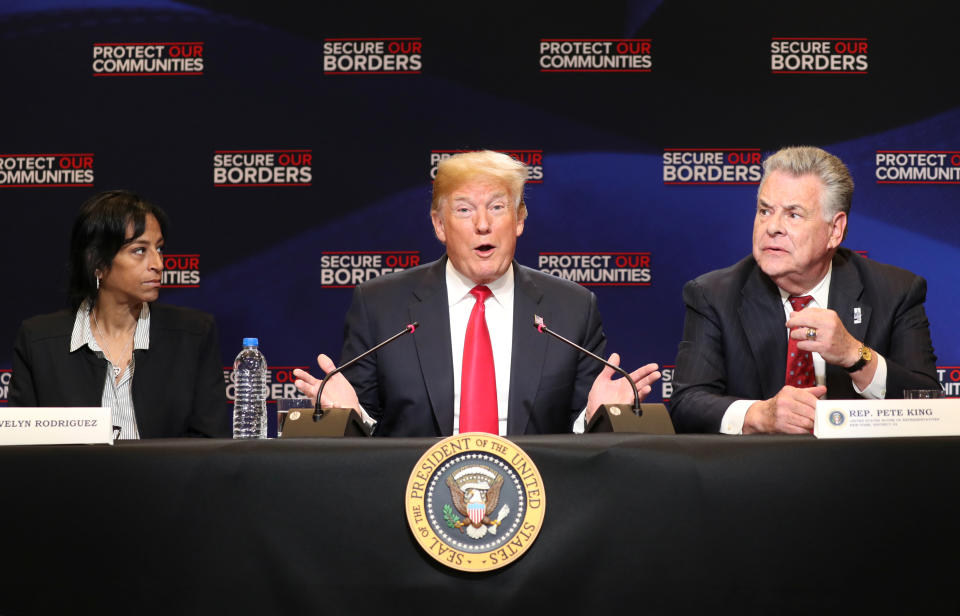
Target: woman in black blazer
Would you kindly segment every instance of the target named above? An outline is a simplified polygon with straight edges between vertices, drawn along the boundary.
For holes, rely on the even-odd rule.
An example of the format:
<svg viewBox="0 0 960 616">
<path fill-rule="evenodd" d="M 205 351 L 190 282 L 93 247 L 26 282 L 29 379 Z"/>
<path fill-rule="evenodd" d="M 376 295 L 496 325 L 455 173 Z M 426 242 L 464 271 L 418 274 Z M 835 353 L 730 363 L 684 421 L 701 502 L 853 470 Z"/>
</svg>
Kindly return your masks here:
<svg viewBox="0 0 960 616">
<path fill-rule="evenodd" d="M 119 439 L 192 436 L 229 437 L 229 425 L 216 324 L 211 315 L 190 309 L 152 304 L 158 298 L 163 268 L 162 252 L 167 221 L 163 211 L 129 191 L 105 191 L 85 201 L 72 229 L 69 269 L 70 310 L 30 318 L 23 323 L 15 342 L 9 400 L 11 406 L 110 406 L 114 425 L 120 427 Z"/>
</svg>

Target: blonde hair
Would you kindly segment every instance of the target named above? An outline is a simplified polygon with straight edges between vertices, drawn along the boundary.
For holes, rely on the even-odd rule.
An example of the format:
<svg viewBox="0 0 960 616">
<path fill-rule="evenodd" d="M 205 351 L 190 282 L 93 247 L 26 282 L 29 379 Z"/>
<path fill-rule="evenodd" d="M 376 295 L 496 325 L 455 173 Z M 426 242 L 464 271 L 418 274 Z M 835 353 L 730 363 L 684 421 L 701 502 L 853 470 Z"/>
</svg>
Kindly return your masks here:
<svg viewBox="0 0 960 616">
<path fill-rule="evenodd" d="M 492 179 L 504 184 L 513 199 L 518 221 L 523 221 L 528 214 L 523 198 L 523 189 L 528 173 L 527 165 L 505 154 L 489 150 L 458 153 L 443 160 L 438 164 L 436 177 L 433 184 L 433 192 L 431 204 L 431 214 L 438 213 L 445 199 L 458 188 L 467 182 L 476 179 Z"/>
</svg>

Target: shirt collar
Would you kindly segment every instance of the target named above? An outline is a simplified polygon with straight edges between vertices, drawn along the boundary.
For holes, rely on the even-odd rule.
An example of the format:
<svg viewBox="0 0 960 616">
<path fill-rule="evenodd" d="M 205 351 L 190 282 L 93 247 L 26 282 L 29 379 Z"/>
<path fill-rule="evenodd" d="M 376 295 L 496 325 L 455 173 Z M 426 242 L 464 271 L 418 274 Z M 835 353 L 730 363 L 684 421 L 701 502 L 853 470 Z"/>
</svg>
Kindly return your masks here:
<svg viewBox="0 0 960 616">
<path fill-rule="evenodd" d="M 95 352 L 102 352 L 102 348 L 97 343 L 90 326 L 90 313 L 93 305 L 89 300 L 85 300 L 77 310 L 71 337 L 70 352 L 74 352 L 85 345 Z M 149 350 L 150 324 L 150 314 L 149 303 L 143 302 L 134 335 L 134 350 Z"/>
<path fill-rule="evenodd" d="M 448 305 L 452 306 L 470 296 L 470 291 L 477 285 L 454 268 L 449 258 L 447 258 L 445 273 L 448 296 Z M 514 284 L 514 274 L 512 264 L 501 277 L 485 285 L 491 290 L 494 299 L 502 305 L 508 305 L 507 300 L 512 299 Z"/>
<path fill-rule="evenodd" d="M 829 290 L 832 273 L 832 262 L 831 262 L 825 275 L 813 288 L 806 292 L 797 295 L 810 295 L 819 307 L 824 308 L 828 307 Z M 781 295 L 781 301 L 785 304 L 792 295 L 786 291 L 778 288 Z"/>
</svg>

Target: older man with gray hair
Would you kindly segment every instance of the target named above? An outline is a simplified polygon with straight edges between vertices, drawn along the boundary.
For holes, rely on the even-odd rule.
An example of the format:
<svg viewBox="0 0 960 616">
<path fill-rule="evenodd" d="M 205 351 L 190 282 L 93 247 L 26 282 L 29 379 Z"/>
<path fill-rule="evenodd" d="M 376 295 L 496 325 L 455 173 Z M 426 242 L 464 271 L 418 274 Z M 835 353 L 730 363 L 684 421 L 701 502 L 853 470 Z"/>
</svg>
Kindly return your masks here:
<svg viewBox="0 0 960 616">
<path fill-rule="evenodd" d="M 678 432 L 767 433 L 809 433 L 813 427 L 817 399 L 902 398 L 904 389 L 938 388 L 935 360 L 924 306 L 926 280 L 907 271 L 864 258 L 840 246 L 846 234 L 854 183 L 845 165 L 836 157 L 816 147 L 789 147 L 767 158 L 758 192 L 752 255 L 729 267 L 704 274 L 684 286 L 683 295 L 686 306 L 684 333 L 677 355 L 671 413 Z"/>
</svg>

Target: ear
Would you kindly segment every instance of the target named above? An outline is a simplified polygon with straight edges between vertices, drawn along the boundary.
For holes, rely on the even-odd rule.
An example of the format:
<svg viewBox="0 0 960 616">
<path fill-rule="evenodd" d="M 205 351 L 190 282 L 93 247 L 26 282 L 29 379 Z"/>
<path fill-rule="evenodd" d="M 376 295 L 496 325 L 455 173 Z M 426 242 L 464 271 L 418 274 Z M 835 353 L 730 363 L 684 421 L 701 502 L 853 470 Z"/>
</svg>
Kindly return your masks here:
<svg viewBox="0 0 960 616">
<path fill-rule="evenodd" d="M 524 220 L 518 220 L 516 227 L 516 236 L 519 237 L 522 233 L 524 229 Z"/>
<path fill-rule="evenodd" d="M 830 236 L 828 242 L 828 248 L 832 249 L 838 247 L 841 243 L 846 235 L 847 219 L 847 214 L 844 212 L 839 212 L 834 215 L 831 223 Z"/>
<path fill-rule="evenodd" d="M 438 211 L 431 211 L 431 218 L 436 236 L 441 243 L 446 244 L 445 237 L 445 233 L 442 216 L 440 215 Z"/>
</svg>

